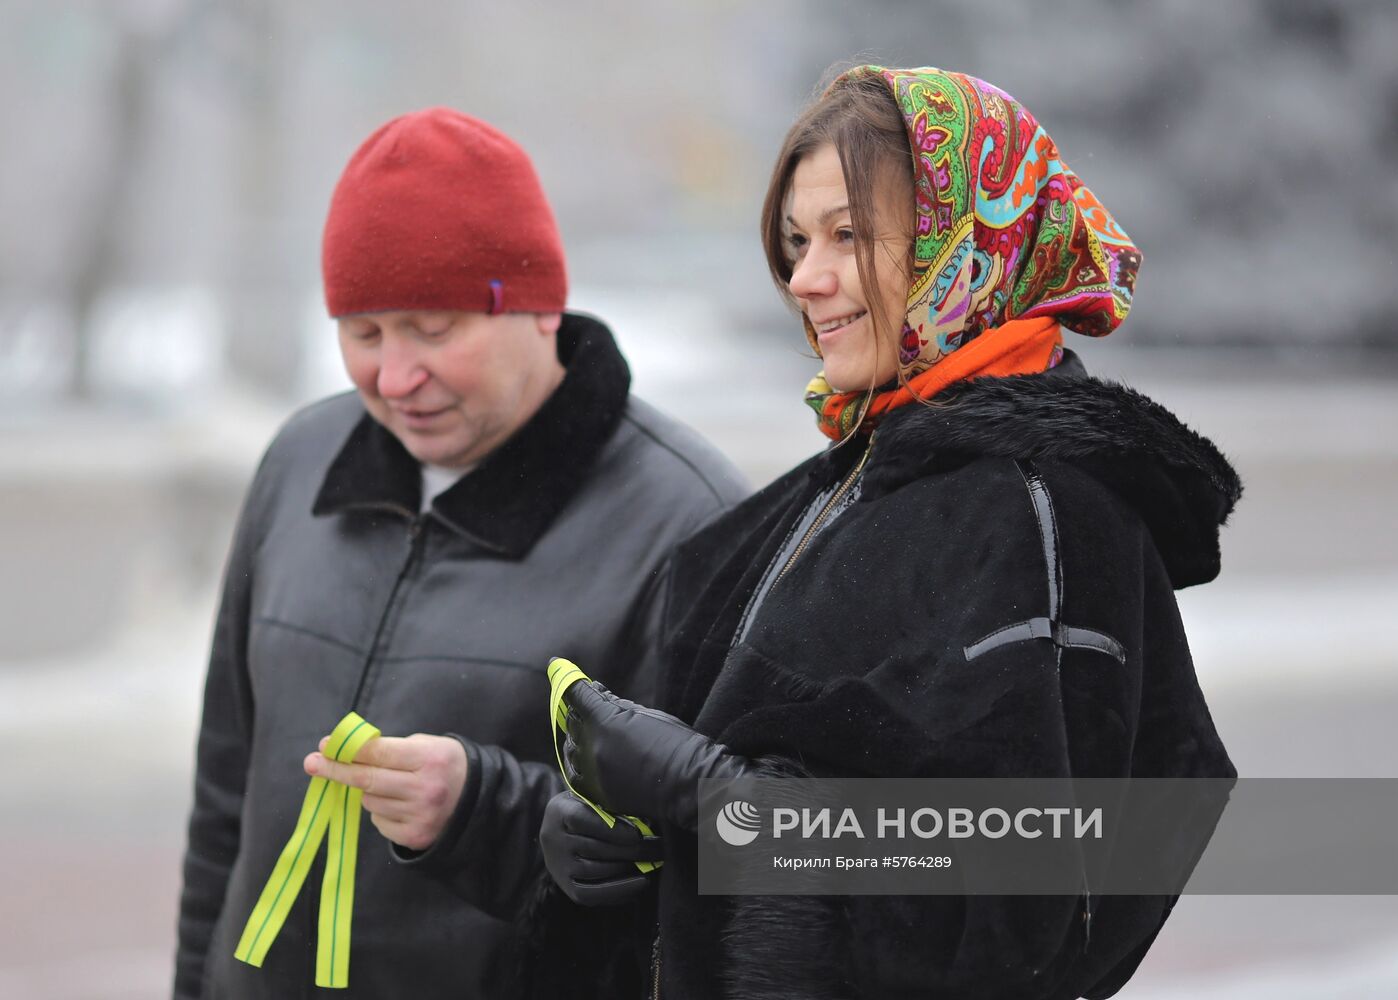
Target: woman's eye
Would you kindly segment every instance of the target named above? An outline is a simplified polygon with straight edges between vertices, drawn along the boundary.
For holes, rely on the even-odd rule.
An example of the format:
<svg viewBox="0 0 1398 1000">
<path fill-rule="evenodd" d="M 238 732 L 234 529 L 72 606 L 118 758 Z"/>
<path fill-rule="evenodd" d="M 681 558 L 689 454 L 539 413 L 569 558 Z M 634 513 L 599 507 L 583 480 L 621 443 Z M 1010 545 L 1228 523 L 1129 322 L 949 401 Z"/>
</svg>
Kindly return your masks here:
<svg viewBox="0 0 1398 1000">
<path fill-rule="evenodd" d="M 835 235 L 837 242 L 844 243 L 852 243 L 855 237 L 852 229 L 843 227 L 836 230 Z"/>
<path fill-rule="evenodd" d="M 808 242 L 805 236 L 797 234 L 790 234 L 785 237 L 785 241 L 789 258 L 793 260 L 798 259 L 804 254 Z"/>
</svg>

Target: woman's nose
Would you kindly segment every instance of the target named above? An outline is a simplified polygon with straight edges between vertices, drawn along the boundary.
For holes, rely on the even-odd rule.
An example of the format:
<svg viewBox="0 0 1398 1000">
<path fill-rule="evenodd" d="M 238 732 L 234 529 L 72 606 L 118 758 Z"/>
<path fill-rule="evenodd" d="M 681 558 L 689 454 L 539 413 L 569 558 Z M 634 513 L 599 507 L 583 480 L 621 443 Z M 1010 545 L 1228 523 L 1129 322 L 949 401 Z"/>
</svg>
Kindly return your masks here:
<svg viewBox="0 0 1398 1000">
<path fill-rule="evenodd" d="M 795 263 L 789 283 L 789 289 L 792 295 L 798 299 L 806 299 L 832 295 L 838 290 L 837 276 L 827 256 L 811 248 Z"/>
</svg>

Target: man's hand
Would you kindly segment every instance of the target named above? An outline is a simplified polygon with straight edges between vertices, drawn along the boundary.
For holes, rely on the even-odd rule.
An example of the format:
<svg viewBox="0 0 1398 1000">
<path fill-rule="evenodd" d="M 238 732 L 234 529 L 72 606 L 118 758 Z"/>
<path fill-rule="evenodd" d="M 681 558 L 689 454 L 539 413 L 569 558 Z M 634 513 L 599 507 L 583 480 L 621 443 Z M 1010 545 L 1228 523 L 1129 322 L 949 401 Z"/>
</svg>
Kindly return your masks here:
<svg viewBox="0 0 1398 1000">
<path fill-rule="evenodd" d="M 322 755 L 329 737 L 320 740 L 320 752 L 309 753 L 303 764 L 306 773 L 363 790 L 363 804 L 378 831 L 391 842 L 412 850 L 425 850 L 437 840 L 459 802 L 467 774 L 467 760 L 464 749 L 455 738 L 415 733 L 407 738 L 381 737 L 370 741 L 357 753 L 355 762 L 348 764 L 332 760 Z"/>
</svg>

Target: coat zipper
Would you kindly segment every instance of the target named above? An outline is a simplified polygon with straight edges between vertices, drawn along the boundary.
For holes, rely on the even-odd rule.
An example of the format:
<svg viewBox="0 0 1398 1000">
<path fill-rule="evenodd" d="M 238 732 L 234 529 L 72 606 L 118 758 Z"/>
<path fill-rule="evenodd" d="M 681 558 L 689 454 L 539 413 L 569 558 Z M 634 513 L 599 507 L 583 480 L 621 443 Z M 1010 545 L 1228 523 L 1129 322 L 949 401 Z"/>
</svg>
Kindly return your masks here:
<svg viewBox="0 0 1398 1000">
<path fill-rule="evenodd" d="M 652 945 L 651 956 L 652 988 L 648 1000 L 660 1000 L 661 948 L 661 937 L 658 929 Z"/>
<path fill-rule="evenodd" d="M 871 453 L 875 437 L 871 433 L 869 442 L 861 458 L 829 500 L 812 523 L 774 581 L 773 585 L 781 580 L 792 567 L 812 539 L 818 532 L 830 514 L 852 487 L 864 468 Z"/>
<path fill-rule="evenodd" d="M 1084 879 L 1083 910 L 1082 916 L 1084 935 L 1082 950 L 1084 954 L 1089 950 L 1091 937 L 1091 926 L 1093 914 L 1092 895 L 1086 884 L 1086 878 Z"/>
<path fill-rule="evenodd" d="M 778 575 L 773 582 L 773 586 L 788 572 L 836 507 L 853 486 L 866 464 L 872 450 L 874 438 L 872 433 L 868 445 L 858 462 L 827 502 L 807 530 Z M 651 948 L 651 989 L 648 1000 L 661 1000 L 660 986 L 661 968 L 661 935 L 658 929 Z"/>
<path fill-rule="evenodd" d="M 405 509 L 394 506 L 388 509 L 407 515 L 409 522 L 408 529 L 409 551 L 397 574 L 377 626 L 361 671 L 351 705 L 351 710 L 360 711 L 367 680 L 377 656 L 384 631 L 394 608 L 399 591 L 408 573 L 421 551 L 424 516 L 412 514 Z"/>
<path fill-rule="evenodd" d="M 374 662 L 383 632 L 403 581 L 420 552 L 424 516 L 414 514 L 405 508 L 394 505 L 374 505 L 380 508 L 402 515 L 408 519 L 409 552 L 399 570 L 377 626 L 360 674 L 351 704 L 351 710 L 358 710 L 369 672 Z M 315 941 L 318 931 L 318 909 L 314 906 L 306 904 L 305 909 L 308 926 L 307 941 Z M 312 990 L 311 984 L 315 975 L 315 961 L 314 948 L 307 951 L 309 965 L 302 981 L 307 984 L 301 996 L 310 997 Z"/>
</svg>

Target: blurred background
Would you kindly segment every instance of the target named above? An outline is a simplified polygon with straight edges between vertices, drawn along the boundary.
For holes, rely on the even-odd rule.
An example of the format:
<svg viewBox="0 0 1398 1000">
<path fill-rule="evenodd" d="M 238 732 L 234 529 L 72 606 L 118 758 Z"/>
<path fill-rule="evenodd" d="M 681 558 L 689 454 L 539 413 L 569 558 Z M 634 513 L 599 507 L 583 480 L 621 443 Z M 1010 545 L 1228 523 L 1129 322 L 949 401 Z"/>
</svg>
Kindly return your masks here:
<svg viewBox="0 0 1398 1000">
<path fill-rule="evenodd" d="M 1239 771 L 1252 776 L 1396 776 L 1398 688 L 1390 626 L 1398 597 L 1398 169 L 1398 6 L 1388 0 L 933 0 L 470 2 L 459 0 L 0 0 L 0 735 L 7 749 L 0 822 L 0 996 L 40 1000 L 157 997 L 168 992 L 183 833 L 206 645 L 231 522 L 261 448 L 297 405 L 347 386 L 319 293 L 318 237 L 334 179 L 357 144 L 389 116 L 449 103 L 503 127 L 531 152 L 558 214 L 570 258 L 573 303 L 610 321 L 634 367 L 637 393 L 699 427 L 761 483 L 822 446 L 799 393 L 816 367 L 768 281 L 755 230 L 767 172 L 785 128 L 832 63 L 936 64 L 986 77 L 1026 102 L 1054 136 L 1063 154 L 1146 252 L 1132 319 L 1108 341 L 1075 344 L 1091 370 L 1141 387 L 1217 442 L 1239 467 L 1248 490 L 1224 538 L 1224 576 L 1181 597 L 1202 682 Z M 1124 996 L 1140 998 L 1390 998 L 1398 995 L 1398 900 L 1393 897 L 1228 897 L 1186 896 Z"/>
</svg>

